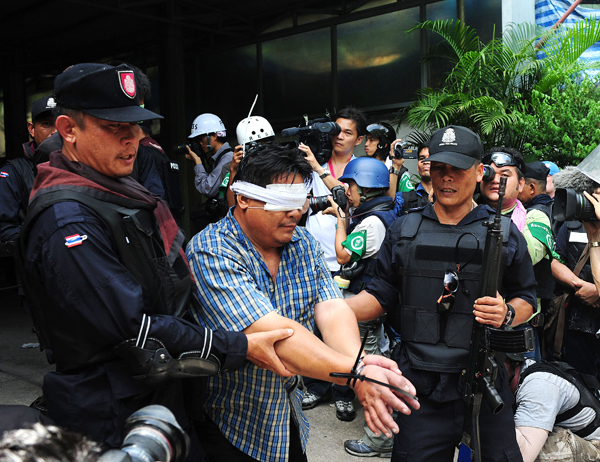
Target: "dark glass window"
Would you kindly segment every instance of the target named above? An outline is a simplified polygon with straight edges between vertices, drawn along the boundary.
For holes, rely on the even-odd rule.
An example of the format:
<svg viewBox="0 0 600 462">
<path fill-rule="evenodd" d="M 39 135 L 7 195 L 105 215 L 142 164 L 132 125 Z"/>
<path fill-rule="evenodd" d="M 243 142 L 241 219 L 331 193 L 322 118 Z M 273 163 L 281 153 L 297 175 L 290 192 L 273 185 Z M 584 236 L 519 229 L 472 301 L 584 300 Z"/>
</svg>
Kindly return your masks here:
<svg viewBox="0 0 600 462">
<path fill-rule="evenodd" d="M 469 26 L 474 27 L 483 43 L 488 43 L 494 35 L 494 25 L 495 27 L 495 37 L 501 37 L 502 29 L 502 0 L 465 0 L 465 21 Z"/>
<path fill-rule="evenodd" d="M 419 21 L 419 8 L 409 9 L 339 25 L 337 29 L 338 57 L 337 62 L 338 68 L 339 108 L 351 105 L 368 109 L 414 100 L 416 91 L 420 86 L 420 41 L 418 33 L 406 34 L 407 30 Z"/>
<path fill-rule="evenodd" d="M 219 116 L 225 125 L 229 140 L 234 143 L 237 124 L 247 116 L 258 90 L 258 75 L 256 53 L 256 44 L 200 57 L 197 64 L 200 87 L 198 94 L 191 97 L 199 104 L 193 111 L 192 115 L 186 113 L 186 119 L 190 119 L 188 125 L 188 132 L 193 118 L 202 113 L 213 113 Z"/>
<path fill-rule="evenodd" d="M 323 114 L 326 109 L 332 110 L 332 81 L 330 28 L 326 28 L 264 42 L 262 46 L 263 60 L 264 89 L 265 93 L 264 116 L 268 119 L 279 119 L 296 114 L 299 122 L 303 114 L 316 115 Z"/>
</svg>

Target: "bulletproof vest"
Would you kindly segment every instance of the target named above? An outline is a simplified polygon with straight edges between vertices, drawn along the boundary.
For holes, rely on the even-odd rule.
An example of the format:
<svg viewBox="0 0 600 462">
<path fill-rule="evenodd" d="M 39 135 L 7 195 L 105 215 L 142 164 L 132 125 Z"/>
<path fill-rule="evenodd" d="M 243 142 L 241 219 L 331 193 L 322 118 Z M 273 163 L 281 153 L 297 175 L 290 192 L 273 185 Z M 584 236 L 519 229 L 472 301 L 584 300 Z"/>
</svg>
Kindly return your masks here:
<svg viewBox="0 0 600 462">
<path fill-rule="evenodd" d="M 19 209 L 19 218 L 21 222 L 24 220 L 29 200 L 29 194 L 33 186 L 35 178 L 33 170 L 33 160 L 27 157 L 18 157 L 20 158 L 13 159 L 7 162 L 7 165 L 11 165 L 17 173 L 17 176 L 22 184 L 22 191 L 27 191 L 28 193 L 23 197 L 23 201 Z"/>
<path fill-rule="evenodd" d="M 402 192 L 402 197 L 404 201 L 403 210 L 406 214 L 408 210 L 425 206 L 429 202 L 429 198 L 427 194 L 419 195 L 416 190 L 412 190 L 407 192 Z"/>
<path fill-rule="evenodd" d="M 394 211 L 394 201 L 392 197 L 376 197 L 364 203 L 355 210 L 354 215 L 361 215 L 353 220 L 346 231 L 349 236 L 356 227 L 365 219 L 370 216 L 375 216 L 381 220 L 387 230 L 389 227 L 398 216 Z M 348 290 L 353 293 L 357 294 L 364 289 L 366 285 L 374 275 L 376 258 L 371 257 L 362 259 L 357 264 L 364 265 L 364 269 L 359 276 L 352 279 Z"/>
<path fill-rule="evenodd" d="M 399 309 L 394 312 L 390 322 L 393 328 L 398 331 L 412 367 L 423 370 L 451 373 L 463 371 L 467 364 L 473 321 L 473 303 L 477 296 L 487 229 L 482 225 L 484 221 L 493 221 L 493 214 L 486 219 L 463 225 L 445 225 L 423 215 L 421 209 L 407 214 L 401 228 L 390 231 L 389 238 L 395 244 L 392 248 L 392 262 L 398 275 L 396 286 L 399 292 Z M 459 283 L 453 308 L 448 313 L 438 313 L 436 303 L 443 290 L 443 278 L 446 270 L 456 270 L 457 260 L 465 269 L 458 272 Z M 502 216 L 503 243 L 501 276 L 507 261 L 510 219 Z"/>
<path fill-rule="evenodd" d="M 591 408 L 595 413 L 595 419 L 585 427 L 577 431 L 570 430 L 580 437 L 584 438 L 590 435 L 600 427 L 600 403 L 599 394 L 600 384 L 594 376 L 586 374 L 579 374 L 573 367 L 566 363 L 557 361 L 549 362 L 543 360 L 525 368 L 519 378 L 519 387 L 526 377 L 536 372 L 544 372 L 553 374 L 566 380 L 572 384 L 578 389 L 580 396 L 579 402 L 572 408 L 558 415 L 555 422 L 560 426 L 560 423 L 573 418 L 579 414 L 587 408 Z"/>
<path fill-rule="evenodd" d="M 33 321 L 39 333 L 42 348 L 51 348 L 56 359 L 57 371 L 62 372 L 75 370 L 104 362 L 112 358 L 113 353 L 109 351 L 96 352 L 84 341 L 77 337 L 77 332 L 72 332 L 68 338 L 64 337 L 64 323 L 69 320 L 48 317 L 46 313 L 61 313 L 56 304 L 47 293 L 39 275 L 33 271 L 24 269 L 25 253 L 30 231 L 35 220 L 45 209 L 59 202 L 74 201 L 85 205 L 99 215 L 111 232 L 119 260 L 127 269 L 142 287 L 145 314 L 152 315 L 160 314 L 181 317 L 187 312 L 191 282 L 191 276 L 185 261 L 179 254 L 171 264 L 167 258 L 153 212 L 149 210 L 128 208 L 102 201 L 81 193 L 69 190 L 58 190 L 41 195 L 32 201 L 20 236 L 18 268 L 24 280 L 26 296 L 31 305 Z"/>
<path fill-rule="evenodd" d="M 533 209 L 539 210 L 546 214 L 550 221 L 552 221 L 552 217 L 553 201 L 551 203 L 545 204 L 538 203 L 530 206 L 526 206 L 526 210 Z"/>
<path fill-rule="evenodd" d="M 552 275 L 551 264 L 551 260 L 546 258 L 541 258 L 543 259 L 533 266 L 535 276 L 537 284 L 536 287 L 536 296 L 541 299 L 545 299 L 549 300 L 554 296 L 555 280 Z M 552 207 L 551 204 L 543 205 L 545 204 L 536 204 L 526 208 L 527 210 L 534 209 L 539 210 L 546 214 L 552 223 L 551 214 Z"/>
</svg>

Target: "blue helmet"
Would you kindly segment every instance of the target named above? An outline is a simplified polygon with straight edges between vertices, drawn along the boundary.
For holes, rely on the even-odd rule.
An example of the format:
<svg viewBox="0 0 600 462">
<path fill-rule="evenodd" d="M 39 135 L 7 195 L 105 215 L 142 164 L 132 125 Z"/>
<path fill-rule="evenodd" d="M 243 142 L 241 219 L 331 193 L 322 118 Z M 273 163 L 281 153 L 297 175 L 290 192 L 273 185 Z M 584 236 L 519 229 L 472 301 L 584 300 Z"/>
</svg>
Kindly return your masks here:
<svg viewBox="0 0 600 462">
<path fill-rule="evenodd" d="M 351 179 L 355 181 L 358 186 L 366 188 L 382 188 L 389 189 L 390 183 L 389 171 L 384 162 L 372 157 L 360 157 L 352 160 L 346 166 L 343 175 L 338 179 L 341 181 Z"/>
</svg>

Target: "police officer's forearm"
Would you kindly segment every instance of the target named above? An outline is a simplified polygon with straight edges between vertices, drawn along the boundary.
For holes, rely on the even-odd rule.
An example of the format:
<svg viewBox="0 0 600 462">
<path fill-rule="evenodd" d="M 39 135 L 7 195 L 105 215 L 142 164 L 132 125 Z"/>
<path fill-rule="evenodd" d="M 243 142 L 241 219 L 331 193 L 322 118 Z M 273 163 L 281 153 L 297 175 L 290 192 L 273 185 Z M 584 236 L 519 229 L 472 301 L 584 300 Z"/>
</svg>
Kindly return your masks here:
<svg viewBox="0 0 600 462">
<path fill-rule="evenodd" d="M 376 297 L 363 290 L 358 294 L 352 297 L 345 299 L 346 302 L 353 311 L 358 321 L 366 321 L 376 319 L 385 313 L 385 312 Z"/>
<path fill-rule="evenodd" d="M 518 297 L 505 301 L 513 307 L 515 311 L 515 315 L 514 320 L 511 325 L 515 326 L 518 325 L 530 319 L 534 311 L 534 307 L 526 301 Z"/>
</svg>

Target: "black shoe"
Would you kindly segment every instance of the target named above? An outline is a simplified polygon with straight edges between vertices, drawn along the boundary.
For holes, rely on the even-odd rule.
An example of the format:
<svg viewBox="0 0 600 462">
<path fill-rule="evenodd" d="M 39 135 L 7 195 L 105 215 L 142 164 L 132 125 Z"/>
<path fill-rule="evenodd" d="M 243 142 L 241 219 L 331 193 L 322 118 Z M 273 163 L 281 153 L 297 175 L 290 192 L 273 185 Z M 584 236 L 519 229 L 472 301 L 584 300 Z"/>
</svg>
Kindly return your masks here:
<svg viewBox="0 0 600 462">
<path fill-rule="evenodd" d="M 352 455 L 360 457 L 372 457 L 391 458 L 392 454 L 392 449 L 385 451 L 379 451 L 370 447 L 361 439 L 357 440 L 346 440 L 344 443 L 344 447 L 347 452 Z"/>
<path fill-rule="evenodd" d="M 352 402 L 339 400 L 335 402 L 336 412 L 336 416 L 339 420 L 346 421 L 353 421 L 356 417 L 356 413 L 353 406 Z"/>
</svg>

